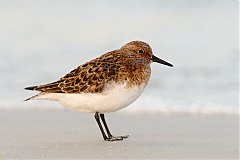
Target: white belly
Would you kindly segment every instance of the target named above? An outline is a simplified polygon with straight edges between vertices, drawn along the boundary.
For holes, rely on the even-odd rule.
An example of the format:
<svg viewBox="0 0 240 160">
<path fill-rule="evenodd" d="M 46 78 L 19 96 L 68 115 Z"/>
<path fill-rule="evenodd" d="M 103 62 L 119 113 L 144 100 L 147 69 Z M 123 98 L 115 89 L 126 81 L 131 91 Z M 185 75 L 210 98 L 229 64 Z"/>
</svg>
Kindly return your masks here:
<svg viewBox="0 0 240 160">
<path fill-rule="evenodd" d="M 143 91 L 145 87 L 145 85 L 132 87 L 133 88 L 127 88 L 126 84 L 118 85 L 112 85 L 102 93 L 98 93 L 94 94 L 90 93 L 75 94 L 57 93 L 41 93 L 37 96 L 32 99 L 45 99 L 54 100 L 59 102 L 65 106 L 81 112 L 98 112 L 102 113 L 116 111 L 126 107 L 136 100 L 141 94 Z"/>
</svg>

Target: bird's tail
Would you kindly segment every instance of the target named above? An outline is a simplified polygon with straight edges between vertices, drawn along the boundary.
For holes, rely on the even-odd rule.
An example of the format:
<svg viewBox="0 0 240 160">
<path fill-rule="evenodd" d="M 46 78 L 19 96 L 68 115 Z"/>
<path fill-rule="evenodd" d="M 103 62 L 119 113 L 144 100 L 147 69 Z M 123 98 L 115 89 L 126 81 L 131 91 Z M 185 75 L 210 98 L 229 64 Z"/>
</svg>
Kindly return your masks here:
<svg viewBox="0 0 240 160">
<path fill-rule="evenodd" d="M 34 90 L 39 86 L 32 86 L 28 87 L 24 88 L 24 89 L 29 90 Z"/>
<path fill-rule="evenodd" d="M 28 87 L 24 88 L 24 89 L 29 90 L 34 90 L 38 87 L 36 86 L 32 86 Z M 31 97 L 24 100 L 25 101 L 27 101 L 33 99 L 33 98 L 38 96 L 38 94 L 36 95 Z"/>
<path fill-rule="evenodd" d="M 42 92 L 38 94 L 24 100 L 24 101 L 33 100 L 47 99 L 48 99 L 48 94 L 50 93 Z"/>
<path fill-rule="evenodd" d="M 24 100 L 25 101 L 31 100 L 36 98 L 43 93 L 38 93 L 40 94 L 35 95 Z"/>
</svg>

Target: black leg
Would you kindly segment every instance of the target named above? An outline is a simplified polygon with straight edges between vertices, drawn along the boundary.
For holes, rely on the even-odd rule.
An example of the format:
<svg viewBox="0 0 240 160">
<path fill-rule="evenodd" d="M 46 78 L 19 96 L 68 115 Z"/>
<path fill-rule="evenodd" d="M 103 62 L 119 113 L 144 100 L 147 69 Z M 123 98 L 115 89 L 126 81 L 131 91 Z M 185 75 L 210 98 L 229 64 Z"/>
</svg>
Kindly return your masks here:
<svg viewBox="0 0 240 160">
<path fill-rule="evenodd" d="M 109 139 L 106 135 L 104 131 L 100 121 L 99 114 L 97 111 L 94 116 L 97 122 L 101 132 L 104 139 L 105 140 Z"/>
<path fill-rule="evenodd" d="M 108 135 L 108 139 L 106 139 L 104 140 L 111 141 L 117 141 L 122 140 L 129 137 L 128 135 L 126 136 L 114 136 L 111 134 L 109 129 L 105 120 L 104 114 L 100 114 L 101 119 L 104 125 L 105 129 L 106 130 Z"/>
<path fill-rule="evenodd" d="M 107 132 L 109 138 L 113 137 L 112 136 L 112 134 L 111 134 L 109 129 L 105 120 L 104 114 L 100 114 L 101 119 Z"/>
</svg>

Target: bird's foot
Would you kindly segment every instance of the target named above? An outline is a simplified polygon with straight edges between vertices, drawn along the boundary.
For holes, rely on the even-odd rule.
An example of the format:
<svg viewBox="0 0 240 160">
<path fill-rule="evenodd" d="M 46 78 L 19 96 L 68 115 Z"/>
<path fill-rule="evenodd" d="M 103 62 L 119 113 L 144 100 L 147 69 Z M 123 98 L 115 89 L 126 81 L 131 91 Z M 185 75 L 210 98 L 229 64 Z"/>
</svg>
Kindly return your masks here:
<svg viewBox="0 0 240 160">
<path fill-rule="evenodd" d="M 125 135 L 127 136 L 110 136 L 110 137 L 105 139 L 105 141 L 112 141 L 110 142 L 116 141 L 120 141 L 129 137 L 129 135 Z"/>
</svg>

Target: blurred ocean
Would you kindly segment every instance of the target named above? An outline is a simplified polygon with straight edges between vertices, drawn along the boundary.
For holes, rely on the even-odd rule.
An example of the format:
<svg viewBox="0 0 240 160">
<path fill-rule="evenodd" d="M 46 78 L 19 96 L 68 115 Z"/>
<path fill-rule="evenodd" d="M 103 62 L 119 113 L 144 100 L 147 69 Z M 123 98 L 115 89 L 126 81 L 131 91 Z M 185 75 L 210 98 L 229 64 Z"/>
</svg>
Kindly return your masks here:
<svg viewBox="0 0 240 160">
<path fill-rule="evenodd" d="M 140 40 L 148 42 L 151 46 L 155 55 L 173 64 L 175 68 L 171 68 L 158 64 L 152 64 L 152 77 L 143 95 L 126 110 L 135 112 L 139 111 L 154 112 L 158 111 L 165 112 L 224 113 L 239 113 L 239 74 L 238 65 L 239 61 L 238 30 L 238 1 L 230 0 L 204 0 L 200 1 L 190 0 L 146 0 L 142 1 L 132 0 L 113 1 L 107 0 L 103 1 L 49 0 L 29 1 L 7 0 L 0 0 L 0 71 L 1 75 L 0 82 L 0 108 L 8 109 L 25 108 L 37 109 L 42 108 L 63 108 L 57 102 L 41 101 L 35 101 L 23 102 L 23 100 L 37 93 L 24 90 L 26 86 L 49 83 L 58 79 L 79 65 L 104 53 L 118 48 L 132 40 Z"/>
</svg>

